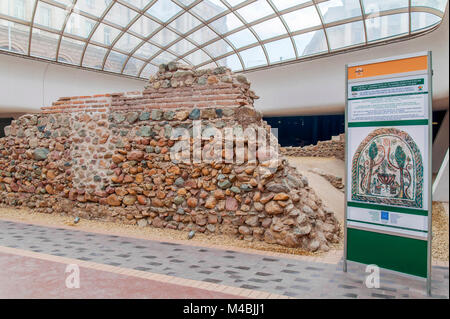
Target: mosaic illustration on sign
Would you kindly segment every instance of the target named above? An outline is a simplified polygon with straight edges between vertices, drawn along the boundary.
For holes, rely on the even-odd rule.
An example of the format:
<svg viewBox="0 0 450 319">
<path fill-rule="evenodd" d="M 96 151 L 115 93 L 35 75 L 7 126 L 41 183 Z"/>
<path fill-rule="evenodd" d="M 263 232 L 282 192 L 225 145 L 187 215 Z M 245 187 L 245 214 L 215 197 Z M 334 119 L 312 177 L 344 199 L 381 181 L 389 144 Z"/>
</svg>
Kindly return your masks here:
<svg viewBox="0 0 450 319">
<path fill-rule="evenodd" d="M 406 132 L 393 128 L 379 128 L 371 132 L 361 143 L 358 147 L 352 161 L 352 200 L 373 203 L 418 208 L 422 208 L 422 199 L 423 168 L 422 157 L 420 151 L 413 139 Z"/>
</svg>

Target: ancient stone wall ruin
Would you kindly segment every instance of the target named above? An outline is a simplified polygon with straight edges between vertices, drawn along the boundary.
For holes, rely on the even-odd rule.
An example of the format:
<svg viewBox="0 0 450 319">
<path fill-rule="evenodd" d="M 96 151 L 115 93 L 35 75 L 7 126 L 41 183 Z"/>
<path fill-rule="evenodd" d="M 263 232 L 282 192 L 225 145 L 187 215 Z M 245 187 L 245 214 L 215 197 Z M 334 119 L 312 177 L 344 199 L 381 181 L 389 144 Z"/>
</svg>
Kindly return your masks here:
<svg viewBox="0 0 450 319">
<path fill-rule="evenodd" d="M 195 71 L 174 63 L 160 66 L 160 71 L 150 79 L 148 86 L 140 92 L 61 98 L 49 107 L 44 107 L 41 113 L 22 116 L 5 129 L 6 136 L 0 139 L 0 204 L 28 208 L 38 212 L 54 213 L 154 227 L 196 231 L 213 234 L 231 234 L 247 240 L 259 240 L 291 247 L 302 247 L 311 251 L 328 249 L 330 243 L 339 241 L 339 226 L 333 212 L 326 208 L 302 176 L 282 158 L 275 157 L 262 141 L 258 139 L 256 152 L 250 148 L 252 138 L 241 132 L 247 129 L 263 130 L 273 140 L 269 127 L 253 107 L 253 101 L 256 97 L 244 76 L 232 74 L 230 70 L 223 68 Z M 231 144 L 231 162 L 226 150 L 221 151 L 219 160 L 207 161 L 208 156 L 217 145 Z M 189 151 L 188 157 L 173 157 L 174 151 L 183 142 Z M 237 161 L 238 150 L 244 150 L 244 162 Z M 213 129 L 224 134 L 219 138 L 209 133 Z M 195 161 L 195 155 L 200 149 L 202 161 Z M 231 143 L 226 133 L 232 131 Z M 196 135 L 196 128 L 200 130 L 200 140 Z M 179 132 L 189 132 L 187 138 Z M 277 155 L 279 146 L 276 142 L 275 149 Z"/>
<path fill-rule="evenodd" d="M 331 140 L 325 141 L 320 141 L 315 145 L 309 145 L 302 147 L 283 147 L 280 149 L 283 155 L 287 156 L 308 157 L 335 157 L 342 160 L 345 160 L 345 134 L 341 134 L 337 136 L 334 136 Z"/>
</svg>

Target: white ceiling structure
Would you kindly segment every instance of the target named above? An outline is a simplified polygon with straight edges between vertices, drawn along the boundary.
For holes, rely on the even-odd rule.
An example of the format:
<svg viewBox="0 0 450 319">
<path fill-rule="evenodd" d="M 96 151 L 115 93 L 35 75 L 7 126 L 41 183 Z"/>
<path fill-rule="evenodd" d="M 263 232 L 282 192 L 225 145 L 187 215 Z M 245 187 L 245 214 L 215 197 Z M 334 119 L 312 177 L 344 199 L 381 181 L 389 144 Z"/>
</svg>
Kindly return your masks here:
<svg viewBox="0 0 450 319">
<path fill-rule="evenodd" d="M 197 68 L 227 66 L 236 71 L 246 71 L 264 68 L 310 58 L 330 55 L 339 52 L 357 48 L 363 49 L 369 45 L 417 35 L 437 27 L 442 20 L 448 0 L 0 0 L 0 52 L 32 58 L 139 78 L 147 78 L 156 71 L 159 64 L 175 60 L 190 64 Z"/>
</svg>

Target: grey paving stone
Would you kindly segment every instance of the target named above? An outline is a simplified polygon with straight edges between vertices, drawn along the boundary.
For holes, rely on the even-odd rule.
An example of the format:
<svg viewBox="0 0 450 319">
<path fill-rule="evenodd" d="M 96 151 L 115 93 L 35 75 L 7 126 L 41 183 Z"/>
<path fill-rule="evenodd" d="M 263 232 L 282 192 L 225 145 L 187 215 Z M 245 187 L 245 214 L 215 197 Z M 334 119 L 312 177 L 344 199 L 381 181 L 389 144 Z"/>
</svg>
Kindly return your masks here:
<svg viewBox="0 0 450 319">
<path fill-rule="evenodd" d="M 375 293 L 370 294 L 374 297 L 378 298 L 389 299 L 394 299 L 395 297 L 396 296 L 388 295 L 381 294 Z"/>
<path fill-rule="evenodd" d="M 206 282 L 216 283 L 220 283 L 223 281 L 221 280 L 210 278 L 206 278 L 202 280 Z"/>
<path fill-rule="evenodd" d="M 240 286 L 240 288 L 251 289 L 258 289 L 261 287 L 247 284 L 244 284 Z"/>
<path fill-rule="evenodd" d="M 299 272 L 300 271 L 295 271 L 286 269 L 282 269 L 284 270 L 281 270 L 281 272 L 291 274 L 298 274 Z"/>
<path fill-rule="evenodd" d="M 264 277 L 273 275 L 269 273 L 260 272 L 256 272 L 255 275 L 260 276 L 264 276 Z"/>
</svg>

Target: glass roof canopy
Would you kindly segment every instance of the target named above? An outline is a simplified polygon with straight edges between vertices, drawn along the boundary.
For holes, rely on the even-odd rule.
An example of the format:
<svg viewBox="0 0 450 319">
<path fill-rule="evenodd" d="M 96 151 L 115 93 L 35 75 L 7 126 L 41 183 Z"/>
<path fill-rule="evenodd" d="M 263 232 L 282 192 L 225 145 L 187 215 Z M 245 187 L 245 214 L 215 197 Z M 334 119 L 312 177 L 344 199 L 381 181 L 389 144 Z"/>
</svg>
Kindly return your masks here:
<svg viewBox="0 0 450 319">
<path fill-rule="evenodd" d="M 243 71 L 324 54 L 420 33 L 432 28 L 441 22 L 447 5 L 447 0 L 0 0 L 0 50 L 43 59 L 147 79 L 157 68 L 159 64 L 176 60 L 192 65 L 197 68 L 226 66 L 235 71 Z"/>
</svg>

